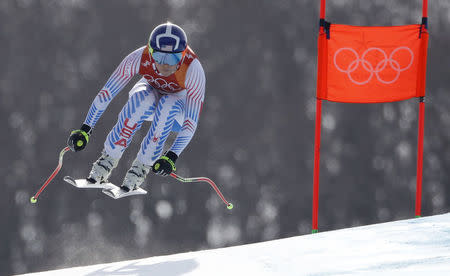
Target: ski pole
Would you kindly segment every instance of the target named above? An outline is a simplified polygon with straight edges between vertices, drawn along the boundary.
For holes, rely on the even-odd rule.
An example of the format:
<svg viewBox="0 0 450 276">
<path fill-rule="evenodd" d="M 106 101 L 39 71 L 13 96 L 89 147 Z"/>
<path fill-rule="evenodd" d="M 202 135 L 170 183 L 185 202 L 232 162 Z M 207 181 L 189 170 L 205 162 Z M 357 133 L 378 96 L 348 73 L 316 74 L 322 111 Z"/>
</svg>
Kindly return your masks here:
<svg viewBox="0 0 450 276">
<path fill-rule="evenodd" d="M 46 187 L 53 179 L 58 173 L 62 166 L 63 162 L 63 157 L 66 152 L 70 150 L 70 148 L 69 147 L 65 147 L 60 153 L 59 158 L 59 162 L 57 167 L 39 190 L 35 195 L 30 198 L 30 202 L 34 204 L 35 203 L 37 202 L 37 199 L 42 192 Z"/>
<path fill-rule="evenodd" d="M 233 204 L 227 201 L 220 191 L 216 184 L 210 179 L 206 177 L 205 177 L 184 178 L 174 173 L 171 173 L 170 176 L 181 182 L 185 183 L 190 182 L 206 182 L 210 184 L 217 194 L 227 206 L 227 207 L 229 210 L 233 209 Z"/>
</svg>

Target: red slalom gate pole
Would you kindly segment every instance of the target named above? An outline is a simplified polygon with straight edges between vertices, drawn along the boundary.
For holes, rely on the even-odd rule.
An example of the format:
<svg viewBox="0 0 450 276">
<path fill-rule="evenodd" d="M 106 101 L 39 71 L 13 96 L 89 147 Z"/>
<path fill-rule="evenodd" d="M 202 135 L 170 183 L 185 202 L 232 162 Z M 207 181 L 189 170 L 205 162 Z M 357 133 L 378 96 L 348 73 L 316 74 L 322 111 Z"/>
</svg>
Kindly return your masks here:
<svg viewBox="0 0 450 276">
<path fill-rule="evenodd" d="M 422 188 L 423 174 L 423 157 L 424 123 L 424 118 L 425 108 L 424 97 L 420 97 L 419 102 L 419 108 L 418 131 L 418 136 L 417 159 L 417 163 L 416 186 L 416 196 L 415 213 L 415 217 L 421 217 Z M 422 0 L 422 24 L 425 24 L 425 29 L 427 24 L 428 14 L 428 0 Z"/>
<path fill-rule="evenodd" d="M 320 151 L 321 129 L 321 118 L 322 100 L 317 98 L 316 107 L 316 115 L 315 134 L 315 138 L 314 161 L 314 169 L 313 192 L 313 210 L 312 229 L 312 233 L 318 233 L 318 216 L 319 194 L 319 187 L 320 165 Z"/>
<path fill-rule="evenodd" d="M 318 217 L 319 195 L 319 187 L 320 165 L 320 149 L 321 133 L 322 103 L 322 99 L 316 98 L 316 107 L 315 130 L 314 160 L 313 191 L 313 200 L 312 223 L 312 233 L 318 233 Z M 320 22 L 324 21 L 326 12 L 326 0 L 321 0 L 320 5 Z M 321 24 L 319 31 L 319 35 L 324 33 L 324 28 Z M 318 88 L 321 82 L 319 72 L 318 74 Z M 320 36 L 319 38 L 319 49 L 320 47 Z"/>
<path fill-rule="evenodd" d="M 419 106 L 418 139 L 417 162 L 417 175 L 416 182 L 417 180 L 416 189 L 416 196 L 415 217 L 421 217 L 421 211 L 422 189 L 423 167 L 423 157 L 424 123 L 424 116 L 425 110 L 424 97 L 421 96 Z"/>
<path fill-rule="evenodd" d="M 39 196 L 47 186 L 59 172 L 62 166 L 63 162 L 63 157 L 66 152 L 70 150 L 70 148 L 69 147 L 65 147 L 60 153 L 59 157 L 59 161 L 58 165 L 50 176 L 46 181 L 35 195 L 30 198 L 30 202 L 34 204 L 35 203 L 36 203 Z"/>
<path fill-rule="evenodd" d="M 321 0 L 320 7 L 320 17 L 321 19 L 325 19 L 326 9 L 326 0 Z"/>
<path fill-rule="evenodd" d="M 206 177 L 202 177 L 186 178 L 181 177 L 174 173 L 171 173 L 170 176 L 181 182 L 185 183 L 190 182 L 205 182 L 211 185 L 211 186 L 215 191 L 217 194 L 226 205 L 229 210 L 233 209 L 233 204 L 227 201 L 223 195 L 220 191 L 216 184 L 210 179 Z"/>
<path fill-rule="evenodd" d="M 427 17 L 428 15 L 428 0 L 423 0 L 422 10 L 423 12 L 423 17 Z"/>
</svg>

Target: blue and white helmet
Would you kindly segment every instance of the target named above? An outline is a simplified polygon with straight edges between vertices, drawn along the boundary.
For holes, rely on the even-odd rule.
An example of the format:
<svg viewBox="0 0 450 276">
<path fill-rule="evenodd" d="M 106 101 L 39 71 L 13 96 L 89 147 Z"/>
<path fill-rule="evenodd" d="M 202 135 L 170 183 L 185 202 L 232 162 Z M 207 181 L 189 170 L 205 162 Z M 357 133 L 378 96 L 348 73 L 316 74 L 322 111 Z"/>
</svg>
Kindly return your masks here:
<svg viewBox="0 0 450 276">
<path fill-rule="evenodd" d="M 183 29 L 177 25 L 169 22 L 167 22 L 156 27 L 152 32 L 149 39 L 149 45 L 153 50 L 161 52 L 172 53 L 176 53 L 181 52 L 185 50 L 187 46 L 187 38 L 185 33 Z"/>
</svg>

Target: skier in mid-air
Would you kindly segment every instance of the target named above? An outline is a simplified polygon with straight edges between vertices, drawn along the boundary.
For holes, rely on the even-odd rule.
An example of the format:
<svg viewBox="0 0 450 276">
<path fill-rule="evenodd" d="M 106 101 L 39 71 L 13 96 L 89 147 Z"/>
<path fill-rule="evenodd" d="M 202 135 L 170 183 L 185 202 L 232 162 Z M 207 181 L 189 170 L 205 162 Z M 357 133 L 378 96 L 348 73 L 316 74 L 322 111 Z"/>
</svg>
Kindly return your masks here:
<svg viewBox="0 0 450 276">
<path fill-rule="evenodd" d="M 113 169 L 117 166 L 120 159 L 125 150 L 129 145 L 136 131 L 140 129 L 144 121 L 152 121 L 151 128 L 143 140 L 139 151 L 131 167 L 127 172 L 120 188 L 120 193 L 125 194 L 138 188 L 144 181 L 150 170 L 159 175 L 166 176 L 176 170 L 175 163 L 182 152 L 191 140 L 196 130 L 204 99 L 205 87 L 205 75 L 201 64 L 193 50 L 187 44 L 187 38 L 185 33 L 178 25 L 168 22 L 158 26 L 152 31 L 147 45 L 140 48 L 129 54 L 120 64 L 100 91 L 92 103 L 86 118 L 80 129 L 73 131 L 68 140 L 68 145 L 72 151 L 79 151 L 85 148 L 95 125 L 112 100 L 133 77 L 138 74 L 143 76 L 134 86 L 129 93 L 129 99 L 119 114 L 117 123 L 107 136 L 101 156 L 93 165 L 86 182 L 94 184 L 106 183 Z M 168 152 L 162 153 L 165 142 L 171 131 L 179 132 Z"/>
</svg>

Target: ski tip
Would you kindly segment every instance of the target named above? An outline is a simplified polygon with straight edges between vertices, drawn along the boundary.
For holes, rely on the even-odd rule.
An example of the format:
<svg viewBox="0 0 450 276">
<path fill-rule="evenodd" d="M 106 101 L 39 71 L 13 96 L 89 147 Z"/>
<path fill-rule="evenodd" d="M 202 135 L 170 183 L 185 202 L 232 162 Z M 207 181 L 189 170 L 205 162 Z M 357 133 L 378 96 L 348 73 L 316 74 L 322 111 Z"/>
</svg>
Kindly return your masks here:
<svg viewBox="0 0 450 276">
<path fill-rule="evenodd" d="M 71 182 L 75 183 L 75 179 L 73 177 L 69 176 L 65 176 L 64 175 L 63 180 L 67 182 Z"/>
<path fill-rule="evenodd" d="M 34 204 L 38 201 L 37 200 L 33 195 L 30 199 L 30 201 L 33 205 Z"/>
<path fill-rule="evenodd" d="M 114 188 L 110 189 L 103 189 L 102 192 L 107 195 L 114 199 L 118 199 L 117 195 L 112 191 Z"/>
</svg>

